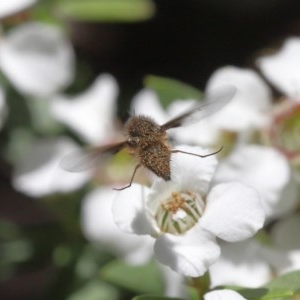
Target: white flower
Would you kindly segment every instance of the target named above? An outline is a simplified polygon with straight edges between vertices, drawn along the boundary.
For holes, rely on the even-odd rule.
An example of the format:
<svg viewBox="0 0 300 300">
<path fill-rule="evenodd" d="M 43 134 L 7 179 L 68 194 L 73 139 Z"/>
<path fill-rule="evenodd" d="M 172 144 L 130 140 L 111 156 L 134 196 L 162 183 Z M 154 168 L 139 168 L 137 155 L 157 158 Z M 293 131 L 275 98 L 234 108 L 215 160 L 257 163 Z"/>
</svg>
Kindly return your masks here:
<svg viewBox="0 0 300 300">
<path fill-rule="evenodd" d="M 222 290 L 217 290 L 209 292 L 204 295 L 204 300 L 248 300 L 242 296 L 238 293 L 232 290 L 224 289 Z"/>
<path fill-rule="evenodd" d="M 97 145 L 105 140 L 113 137 L 114 127 L 114 123 L 116 112 L 116 99 L 118 91 L 117 83 L 111 75 L 106 74 L 98 77 L 90 88 L 83 93 L 75 97 L 57 96 L 52 99 L 52 106 L 51 108 L 53 116 L 59 121 L 64 123 L 81 136 L 87 143 Z"/>
<path fill-rule="evenodd" d="M 12 30 L 5 36 L 1 38 L 0 51 L 0 67 L 4 73 L 19 92 L 34 97 L 46 97 L 69 85 L 73 78 L 74 68 L 74 53 L 70 43 L 58 28 L 40 23 L 28 23 Z"/>
<path fill-rule="evenodd" d="M 156 238 L 154 249 L 156 258 L 161 262 L 177 272 L 187 276 L 196 277 L 203 275 L 209 266 L 216 261 L 220 254 L 220 250 L 216 237 L 231 242 L 241 241 L 250 237 L 263 226 L 264 214 L 257 192 L 253 189 L 237 182 L 219 184 L 210 188 L 210 184 L 218 161 L 214 156 L 203 158 L 181 153 L 172 154 L 171 165 L 171 181 L 166 182 L 159 178 L 150 189 L 134 184 L 129 188 L 119 193 L 114 203 L 113 212 L 117 225 L 126 232 L 142 235 L 149 234 Z M 209 154 L 205 150 L 199 147 L 181 147 L 180 150 L 200 154 Z"/>
<path fill-rule="evenodd" d="M 271 95 L 270 90 L 260 77 L 253 71 L 249 69 L 244 69 L 228 66 L 219 69 L 214 72 L 208 82 L 206 90 L 207 94 L 215 91 L 227 86 L 232 86 L 236 87 L 237 91 L 232 100 L 224 107 L 212 115 L 205 118 L 199 122 L 187 127 L 181 127 L 169 130 L 170 135 L 177 141 L 183 143 L 206 145 L 215 145 L 220 138 L 223 131 L 231 131 L 247 137 L 249 131 L 261 128 L 269 123 L 270 119 L 269 113 L 271 108 Z M 155 93 L 148 90 L 144 90 L 135 97 L 133 102 L 132 109 L 136 114 L 150 115 L 161 124 L 177 116 L 193 107 L 197 103 L 195 99 L 175 100 L 164 112 Z M 208 100 L 215 100 L 208 97 Z"/>
<path fill-rule="evenodd" d="M 153 90 L 149 89 L 143 89 L 134 96 L 131 103 L 131 110 L 133 115 L 146 115 L 154 118 L 157 123 L 162 124 L 167 121 L 168 121 L 168 115 L 163 109 L 157 95 Z"/>
<path fill-rule="evenodd" d="M 252 239 L 248 239 L 248 240 L 236 243 L 229 243 L 223 242 L 220 244 L 221 248 L 221 255 L 217 262 L 210 267 L 209 270 L 211 285 L 213 287 L 224 285 L 233 285 L 254 288 L 259 287 L 268 282 L 272 277 L 272 271 L 270 266 L 264 256 L 265 252 L 261 245 Z"/>
<path fill-rule="evenodd" d="M 181 127 L 169 130 L 170 135 L 177 141 L 184 143 L 191 144 L 208 145 L 210 146 L 216 144 L 216 143 L 220 137 L 221 132 L 219 128 L 218 128 L 210 121 L 211 117 L 207 117 L 202 120 L 198 123 L 193 124 L 187 127 Z M 175 117 L 195 106 L 197 102 L 192 99 L 187 99 L 185 100 L 178 100 L 173 102 L 167 109 L 170 119 Z"/>
<path fill-rule="evenodd" d="M 197 102 L 193 99 L 176 100 L 169 105 L 165 112 L 160 103 L 157 94 L 153 91 L 148 89 L 144 89 L 137 94 L 133 99 L 131 107 L 132 112 L 136 115 L 144 115 L 152 117 L 157 122 L 161 125 L 169 120 L 194 107 Z M 206 145 L 212 145 L 218 138 L 220 134 L 218 129 L 210 125 L 206 118 L 199 123 L 193 124 L 185 128 L 180 127 L 168 130 L 168 134 L 178 142 L 183 143 L 188 143 Z"/>
<path fill-rule="evenodd" d="M 84 235 L 90 241 L 99 245 L 100 249 L 105 249 L 132 265 L 142 264 L 150 260 L 153 256 L 153 245 L 155 240 L 149 236 L 138 236 L 123 232 L 114 222 L 111 209 L 112 209 L 113 200 L 119 192 L 114 190 L 110 187 L 101 187 L 92 191 L 83 198 L 81 212 L 81 224 Z M 165 295 L 172 297 L 179 297 L 184 296 L 185 287 L 183 281 L 183 277 L 162 265 L 158 264 L 165 281 Z"/>
<path fill-rule="evenodd" d="M 257 59 L 257 64 L 266 78 L 280 90 L 292 100 L 300 102 L 300 77 L 299 73 L 300 63 L 300 37 L 291 37 L 286 40 L 280 50 L 274 54 L 264 56 Z"/>
<path fill-rule="evenodd" d="M 121 231 L 118 226 L 114 222 L 111 209 L 112 209 L 112 203 L 118 192 L 109 187 L 102 187 L 94 190 L 87 194 L 82 201 L 81 218 L 81 224 L 85 237 L 89 240 L 96 243 L 110 251 L 130 264 L 142 264 L 149 260 L 153 255 L 153 250 L 152 250 L 154 239 L 148 236 L 143 236 L 141 239 L 137 236 Z"/>
<path fill-rule="evenodd" d="M 233 244 L 223 242 L 221 245 L 221 255 L 217 262 L 209 268 L 211 282 L 211 286 L 214 287 L 221 285 L 235 285 L 252 288 L 256 288 L 262 286 L 275 276 L 287 273 L 292 271 L 299 270 L 300 266 L 300 242 L 298 237 L 300 228 L 300 219 L 299 214 L 279 221 L 272 227 L 270 237 L 270 245 L 261 245 L 256 241 L 252 239 Z"/>
<path fill-rule="evenodd" d="M 223 161 L 219 165 L 218 170 L 214 179 L 217 182 L 223 182 L 238 181 L 254 188 L 260 193 L 264 209 L 267 216 L 271 218 L 284 214 L 294 209 L 297 205 L 297 186 L 292 181 L 292 176 L 289 164 L 284 156 L 278 151 L 270 147 L 255 145 L 248 145 L 238 147 Z"/>
<path fill-rule="evenodd" d="M 29 7 L 35 3 L 36 3 L 37 0 L 15 0 L 13 1 L 1 1 L 0 6 L 0 18 L 6 17 L 12 15 L 21 11 Z"/>
<path fill-rule="evenodd" d="M 267 140 L 271 145 L 277 149 L 286 156 L 291 165 L 297 165 L 300 160 L 300 141 L 299 137 L 300 127 L 300 103 L 289 101 L 289 98 L 284 98 L 287 100 L 281 102 L 275 106 L 272 123 L 270 125 L 264 133 Z"/>
<path fill-rule="evenodd" d="M 208 91 L 212 91 L 217 88 L 222 86 L 231 85 L 237 87 L 237 92 L 232 101 L 221 110 L 211 117 L 213 122 L 217 127 L 237 132 L 248 130 L 254 128 L 260 128 L 268 123 L 269 120 L 268 113 L 271 107 L 271 93 L 269 88 L 259 76 L 253 71 L 249 69 L 244 69 L 231 66 L 226 66 L 215 71 L 211 76 L 207 84 L 206 89 Z"/>
<path fill-rule="evenodd" d="M 13 177 L 13 185 L 15 189 L 28 195 L 34 197 L 40 197 L 54 193 L 67 193 L 79 188 L 88 181 L 91 176 L 88 172 L 84 172 L 75 174 L 64 171 L 59 165 L 61 158 L 67 154 L 78 149 L 75 143 L 68 138 L 60 137 L 62 138 L 51 138 L 38 141 L 34 143 L 21 160 L 20 162 L 15 165 Z"/>
</svg>

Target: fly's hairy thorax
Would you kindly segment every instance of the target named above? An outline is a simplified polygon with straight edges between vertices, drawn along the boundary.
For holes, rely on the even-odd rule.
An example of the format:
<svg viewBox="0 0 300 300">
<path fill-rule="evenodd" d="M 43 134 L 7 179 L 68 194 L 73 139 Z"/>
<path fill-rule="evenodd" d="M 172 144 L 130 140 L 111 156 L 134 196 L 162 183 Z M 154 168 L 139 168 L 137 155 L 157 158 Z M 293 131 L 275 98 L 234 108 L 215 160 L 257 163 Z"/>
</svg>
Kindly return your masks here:
<svg viewBox="0 0 300 300">
<path fill-rule="evenodd" d="M 160 126 L 152 119 L 148 117 L 144 116 L 138 116 L 136 117 L 131 117 L 128 121 L 125 126 L 125 130 L 129 141 L 129 146 L 134 146 L 143 148 L 160 141 L 166 137 L 166 133 L 162 131 Z M 133 145 L 130 145 L 131 140 L 133 141 Z"/>
<path fill-rule="evenodd" d="M 142 116 L 132 117 L 126 124 L 125 128 L 127 135 L 127 141 L 130 152 L 136 156 L 140 161 L 143 165 L 149 169 L 158 176 L 166 180 L 170 180 L 170 162 L 171 152 L 170 147 L 167 142 L 167 137 L 166 132 L 161 130 L 161 128 L 155 121 L 148 117 Z"/>
</svg>

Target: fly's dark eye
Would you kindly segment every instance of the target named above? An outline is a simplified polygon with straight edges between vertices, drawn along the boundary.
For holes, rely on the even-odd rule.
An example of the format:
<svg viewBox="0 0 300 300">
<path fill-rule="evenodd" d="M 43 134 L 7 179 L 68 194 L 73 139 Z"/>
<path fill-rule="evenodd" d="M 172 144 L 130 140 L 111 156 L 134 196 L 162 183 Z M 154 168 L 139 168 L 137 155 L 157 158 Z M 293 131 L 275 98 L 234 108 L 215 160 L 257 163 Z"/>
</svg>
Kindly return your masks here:
<svg viewBox="0 0 300 300">
<path fill-rule="evenodd" d="M 138 137 L 138 132 L 136 130 L 132 130 L 129 132 L 131 137 Z"/>
<path fill-rule="evenodd" d="M 132 136 L 128 138 L 127 142 L 130 147 L 137 147 L 139 143 L 139 138 L 137 137 Z"/>
</svg>

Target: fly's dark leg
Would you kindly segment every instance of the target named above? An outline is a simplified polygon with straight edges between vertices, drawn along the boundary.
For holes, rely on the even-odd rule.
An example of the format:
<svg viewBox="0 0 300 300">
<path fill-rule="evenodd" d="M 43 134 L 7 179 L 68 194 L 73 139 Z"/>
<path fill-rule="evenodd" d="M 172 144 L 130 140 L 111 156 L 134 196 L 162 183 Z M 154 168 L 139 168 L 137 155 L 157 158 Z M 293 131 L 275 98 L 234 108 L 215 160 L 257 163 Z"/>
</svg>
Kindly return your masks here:
<svg viewBox="0 0 300 300">
<path fill-rule="evenodd" d="M 223 145 L 221 148 L 214 152 L 204 155 L 197 154 L 184 151 L 175 149 L 176 150 L 171 150 L 172 153 L 181 153 L 191 155 L 197 156 L 203 158 L 217 154 L 223 149 Z"/>
<path fill-rule="evenodd" d="M 127 185 L 121 188 L 114 188 L 112 189 L 120 191 L 130 187 L 131 186 L 135 175 L 138 169 L 138 168 L 142 166 L 142 164 L 137 164 L 133 172 L 131 179 L 130 178 L 130 183 Z"/>
</svg>

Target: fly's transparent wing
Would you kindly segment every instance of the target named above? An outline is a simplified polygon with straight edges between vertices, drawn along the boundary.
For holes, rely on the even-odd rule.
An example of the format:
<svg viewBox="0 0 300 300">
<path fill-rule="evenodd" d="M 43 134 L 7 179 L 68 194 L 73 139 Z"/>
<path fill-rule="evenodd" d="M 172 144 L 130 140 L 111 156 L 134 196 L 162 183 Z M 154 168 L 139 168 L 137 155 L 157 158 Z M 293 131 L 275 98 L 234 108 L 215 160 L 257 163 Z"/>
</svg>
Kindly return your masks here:
<svg viewBox="0 0 300 300">
<path fill-rule="evenodd" d="M 164 131 L 173 128 L 181 126 L 185 126 L 193 124 L 213 114 L 221 109 L 231 101 L 234 96 L 236 92 L 236 88 L 233 86 L 225 86 L 221 88 L 212 92 L 199 104 L 193 107 L 189 110 L 183 113 L 162 125 L 161 128 Z"/>
<path fill-rule="evenodd" d="M 104 162 L 108 159 L 114 154 L 121 150 L 126 146 L 126 141 L 119 143 L 101 146 L 84 150 L 84 149 L 79 150 L 71 153 L 62 158 L 60 165 L 62 168 L 70 172 L 79 172 L 96 167 L 100 164 Z"/>
</svg>

